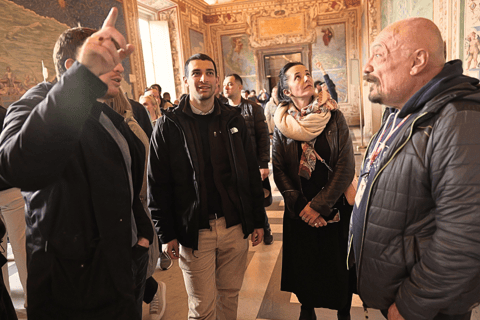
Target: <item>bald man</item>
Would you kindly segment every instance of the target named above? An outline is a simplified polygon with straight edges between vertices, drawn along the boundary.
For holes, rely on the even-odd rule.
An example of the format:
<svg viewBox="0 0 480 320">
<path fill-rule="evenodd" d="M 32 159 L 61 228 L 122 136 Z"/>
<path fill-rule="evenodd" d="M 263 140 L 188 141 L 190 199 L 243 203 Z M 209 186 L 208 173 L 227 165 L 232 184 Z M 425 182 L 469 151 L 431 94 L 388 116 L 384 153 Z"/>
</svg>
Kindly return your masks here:
<svg viewBox="0 0 480 320">
<path fill-rule="evenodd" d="M 351 266 L 355 260 L 358 278 L 358 290 L 361 298 L 368 307 L 377 308 L 389 319 L 470 319 L 471 311 L 480 301 L 480 97 L 479 80 L 462 75 L 462 61 L 456 60 L 445 63 L 441 33 L 432 21 L 421 18 L 412 18 L 391 24 L 379 34 L 371 48 L 372 55 L 364 68 L 364 78 L 370 85 L 369 100 L 387 106 L 379 132 L 372 138 L 363 163 L 350 227 L 349 261 Z"/>
</svg>

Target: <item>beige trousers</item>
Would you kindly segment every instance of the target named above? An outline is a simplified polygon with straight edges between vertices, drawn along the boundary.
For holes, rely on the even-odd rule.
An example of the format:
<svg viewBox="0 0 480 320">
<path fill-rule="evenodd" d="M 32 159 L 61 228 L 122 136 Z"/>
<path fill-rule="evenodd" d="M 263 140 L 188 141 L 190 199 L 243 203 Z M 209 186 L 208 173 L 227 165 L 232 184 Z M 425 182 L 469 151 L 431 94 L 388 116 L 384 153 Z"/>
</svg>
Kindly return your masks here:
<svg viewBox="0 0 480 320">
<path fill-rule="evenodd" d="M 25 229 L 26 231 L 25 210 L 25 204 L 19 188 L 11 188 L 11 189 L 0 191 L 0 216 L 5 222 L 7 233 L 3 239 L 1 250 L 6 257 L 7 255 L 6 251 L 7 247 L 7 235 L 9 237 L 17 268 L 20 280 L 26 294 L 27 271 L 26 258 Z M 8 268 L 8 264 L 5 264 L 2 268 L 3 275 L 6 288 L 10 291 Z"/>
<path fill-rule="evenodd" d="M 237 312 L 239 292 L 241 288 L 246 268 L 248 248 L 248 240 L 244 238 L 241 224 L 226 229 L 225 217 L 214 220 L 210 220 L 211 230 L 203 229 L 199 231 L 199 250 L 192 252 L 191 248 L 180 246 L 180 258 L 179 265 L 182 269 L 188 298 L 189 311 L 188 319 L 215 320 L 237 320 Z"/>
</svg>

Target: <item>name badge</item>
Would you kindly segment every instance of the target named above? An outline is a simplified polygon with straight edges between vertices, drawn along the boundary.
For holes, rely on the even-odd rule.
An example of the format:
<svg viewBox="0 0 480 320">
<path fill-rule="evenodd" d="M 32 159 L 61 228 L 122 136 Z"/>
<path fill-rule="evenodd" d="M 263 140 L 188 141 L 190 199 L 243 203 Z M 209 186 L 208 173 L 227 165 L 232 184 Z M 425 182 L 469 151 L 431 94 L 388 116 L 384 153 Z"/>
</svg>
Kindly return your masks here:
<svg viewBox="0 0 480 320">
<path fill-rule="evenodd" d="M 355 204 L 358 209 L 366 188 L 366 177 L 363 177 L 359 185 L 355 198 Z"/>
</svg>

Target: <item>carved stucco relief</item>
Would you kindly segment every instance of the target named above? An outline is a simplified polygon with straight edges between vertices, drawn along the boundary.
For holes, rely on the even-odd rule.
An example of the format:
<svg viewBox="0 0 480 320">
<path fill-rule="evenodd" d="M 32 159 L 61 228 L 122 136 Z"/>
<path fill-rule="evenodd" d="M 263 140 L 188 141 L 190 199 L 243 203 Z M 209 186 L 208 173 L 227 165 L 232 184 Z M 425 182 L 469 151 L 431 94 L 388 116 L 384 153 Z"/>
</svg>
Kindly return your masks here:
<svg viewBox="0 0 480 320">
<path fill-rule="evenodd" d="M 176 96 L 179 98 L 184 91 L 183 88 L 182 74 L 183 76 L 183 68 L 182 64 L 183 58 L 181 51 L 182 46 L 181 45 L 179 36 L 180 30 L 178 24 L 178 11 L 177 7 L 169 9 L 159 12 L 158 17 L 158 21 L 167 21 L 168 23 L 170 41 L 172 58 L 173 69 L 175 85 Z"/>
<path fill-rule="evenodd" d="M 133 95 L 134 99 L 138 99 L 138 93 L 141 92 L 146 85 L 146 77 L 144 67 L 143 54 L 139 31 L 137 0 L 123 0 L 123 6 L 125 15 L 127 38 L 127 42 L 132 44 L 135 46 L 135 50 L 129 58 L 131 66 L 131 74 L 135 77 L 130 77 L 130 81 L 133 86 Z"/>
<path fill-rule="evenodd" d="M 439 28 L 446 45 L 447 60 L 457 59 L 460 58 L 460 50 L 461 40 L 459 39 L 460 29 L 464 26 L 460 26 L 460 10 L 461 0 L 434 0 L 434 22 Z"/>
<path fill-rule="evenodd" d="M 374 40 L 381 30 L 380 7 L 380 0 L 368 0 L 367 4 L 367 8 L 369 27 L 369 43 L 373 43 Z"/>
</svg>

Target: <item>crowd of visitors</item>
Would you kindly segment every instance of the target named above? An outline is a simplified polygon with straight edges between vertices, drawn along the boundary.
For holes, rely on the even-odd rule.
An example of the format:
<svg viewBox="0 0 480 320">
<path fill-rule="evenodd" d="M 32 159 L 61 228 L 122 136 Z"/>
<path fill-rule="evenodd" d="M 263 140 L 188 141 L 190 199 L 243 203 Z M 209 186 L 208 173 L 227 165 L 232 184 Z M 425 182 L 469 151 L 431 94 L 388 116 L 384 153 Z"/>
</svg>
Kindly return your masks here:
<svg viewBox="0 0 480 320">
<path fill-rule="evenodd" d="M 294 293 L 301 304 L 299 320 L 316 320 L 315 308 L 334 309 L 339 320 L 349 320 L 353 293 L 358 293 L 365 306 L 379 309 L 387 319 L 471 319 L 472 309 L 480 303 L 480 125 L 480 80 L 462 75 L 461 61 L 445 61 L 442 36 L 434 23 L 424 18 L 403 19 L 387 27 L 377 36 L 363 71 L 370 88 L 368 99 L 386 106 L 380 130 L 368 145 L 357 184 L 352 138 L 338 99 L 337 88 L 320 61 L 316 66 L 323 74 L 323 79 L 314 80 L 310 69 L 300 62 L 288 62 L 280 71 L 276 87 L 246 90 L 241 75 L 228 73 L 221 82 L 215 61 L 205 53 L 194 54 L 185 61 L 183 80 L 188 92 L 175 99 L 158 84 L 150 84 L 137 100 L 128 99 L 120 87 L 124 69 L 122 63 L 135 49 L 115 27 L 118 11 L 113 7 L 100 30 L 78 27 L 62 32 L 53 50 L 57 83 L 41 82 L 6 109 L 0 106 L 0 244 L 5 255 L 7 242 L 11 244 L 24 293 L 28 319 L 141 319 L 146 308 L 151 319 L 161 319 L 165 311 L 167 286 L 153 277 L 155 270 L 169 270 L 176 259 L 181 268 L 188 297 L 188 319 L 236 319 L 239 295 L 247 266 L 249 246 L 270 245 L 275 242 L 265 208 L 272 204 L 271 175 L 284 200 L 281 290 Z M 18 319 L 10 297 L 6 257 L 0 253 L 0 319 Z"/>
</svg>

